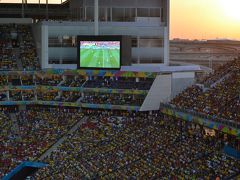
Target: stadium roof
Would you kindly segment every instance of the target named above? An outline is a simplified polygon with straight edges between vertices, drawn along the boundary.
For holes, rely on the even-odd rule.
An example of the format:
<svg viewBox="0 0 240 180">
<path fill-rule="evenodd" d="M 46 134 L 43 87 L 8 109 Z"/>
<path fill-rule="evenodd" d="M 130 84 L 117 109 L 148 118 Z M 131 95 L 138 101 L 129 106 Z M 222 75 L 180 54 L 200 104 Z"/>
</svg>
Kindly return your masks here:
<svg viewBox="0 0 240 180">
<path fill-rule="evenodd" d="M 27 1 L 27 4 L 40 4 L 38 3 L 42 4 L 46 4 L 47 2 L 47 0 L 0 0 L 0 3 L 22 3 L 23 1 Z M 60 4 L 66 2 L 64 1 L 69 1 L 67 0 L 48 0 L 48 4 Z"/>
</svg>

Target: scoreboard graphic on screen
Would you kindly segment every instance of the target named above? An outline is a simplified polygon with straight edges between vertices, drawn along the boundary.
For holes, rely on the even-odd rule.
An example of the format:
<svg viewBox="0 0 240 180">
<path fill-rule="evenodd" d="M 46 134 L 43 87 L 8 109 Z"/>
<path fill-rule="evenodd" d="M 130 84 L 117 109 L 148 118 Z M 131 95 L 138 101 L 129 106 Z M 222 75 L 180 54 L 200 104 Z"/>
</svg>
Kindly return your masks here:
<svg viewBox="0 0 240 180">
<path fill-rule="evenodd" d="M 99 69 L 120 69 L 121 65 L 121 37 L 117 36 L 79 36 L 78 39 L 78 68 Z"/>
</svg>

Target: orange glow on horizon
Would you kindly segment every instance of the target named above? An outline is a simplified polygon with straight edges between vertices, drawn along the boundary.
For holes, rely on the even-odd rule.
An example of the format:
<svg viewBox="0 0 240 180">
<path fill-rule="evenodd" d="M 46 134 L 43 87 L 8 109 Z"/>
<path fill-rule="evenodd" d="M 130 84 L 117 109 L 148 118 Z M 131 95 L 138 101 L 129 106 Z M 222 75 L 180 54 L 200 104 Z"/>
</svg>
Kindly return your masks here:
<svg viewBox="0 0 240 180">
<path fill-rule="evenodd" d="M 171 39 L 175 38 L 190 39 L 213 39 L 220 38 L 236 39 L 240 40 L 240 18 L 240 14 L 238 9 L 240 8 L 240 0 L 170 0 L 171 4 L 170 21 L 170 33 Z"/>
</svg>

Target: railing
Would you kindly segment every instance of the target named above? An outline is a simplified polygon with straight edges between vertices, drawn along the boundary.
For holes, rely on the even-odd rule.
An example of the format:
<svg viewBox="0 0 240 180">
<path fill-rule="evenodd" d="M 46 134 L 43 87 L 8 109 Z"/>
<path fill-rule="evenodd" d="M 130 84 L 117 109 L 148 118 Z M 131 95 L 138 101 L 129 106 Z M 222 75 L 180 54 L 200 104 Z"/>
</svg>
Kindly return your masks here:
<svg viewBox="0 0 240 180">
<path fill-rule="evenodd" d="M 181 109 L 171 104 L 164 104 L 162 102 L 160 107 L 163 107 L 171 109 L 175 111 L 186 113 L 191 115 L 199 117 L 210 120 L 214 122 L 223 124 L 229 126 L 240 129 L 240 122 L 237 122 L 233 120 L 229 120 L 221 118 L 214 116 L 209 115 L 202 113 L 197 112 L 192 110 L 189 110 L 181 108 Z"/>
</svg>

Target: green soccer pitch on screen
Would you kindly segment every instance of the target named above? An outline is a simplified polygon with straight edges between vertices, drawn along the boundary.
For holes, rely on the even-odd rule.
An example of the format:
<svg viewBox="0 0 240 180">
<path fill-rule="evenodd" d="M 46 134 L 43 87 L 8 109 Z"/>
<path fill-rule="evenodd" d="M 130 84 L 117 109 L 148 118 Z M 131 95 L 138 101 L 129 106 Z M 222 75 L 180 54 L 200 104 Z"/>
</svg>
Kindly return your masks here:
<svg viewBox="0 0 240 180">
<path fill-rule="evenodd" d="M 121 42 L 119 41 L 80 41 L 79 46 L 80 44 L 79 52 L 80 50 L 79 62 L 80 60 L 80 68 L 84 68 L 111 69 L 119 69 L 121 64 L 120 55 L 120 46 Z"/>
</svg>

